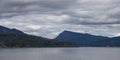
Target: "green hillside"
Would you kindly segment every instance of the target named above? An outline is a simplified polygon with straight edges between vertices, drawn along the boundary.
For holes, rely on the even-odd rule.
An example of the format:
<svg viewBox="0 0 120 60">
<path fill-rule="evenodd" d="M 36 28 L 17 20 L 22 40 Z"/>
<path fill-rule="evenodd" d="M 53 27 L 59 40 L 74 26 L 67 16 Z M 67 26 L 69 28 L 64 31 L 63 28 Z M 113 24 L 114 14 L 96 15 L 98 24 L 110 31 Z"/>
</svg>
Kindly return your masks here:
<svg viewBox="0 0 120 60">
<path fill-rule="evenodd" d="M 73 43 L 59 41 L 45 38 L 31 35 L 22 34 L 18 35 L 20 34 L 0 34 L 0 47 L 2 48 L 4 48 L 11 47 L 9 48 L 14 47 L 16 48 L 17 47 L 23 48 L 21 47 L 73 47 L 77 45 L 71 44 Z"/>
</svg>

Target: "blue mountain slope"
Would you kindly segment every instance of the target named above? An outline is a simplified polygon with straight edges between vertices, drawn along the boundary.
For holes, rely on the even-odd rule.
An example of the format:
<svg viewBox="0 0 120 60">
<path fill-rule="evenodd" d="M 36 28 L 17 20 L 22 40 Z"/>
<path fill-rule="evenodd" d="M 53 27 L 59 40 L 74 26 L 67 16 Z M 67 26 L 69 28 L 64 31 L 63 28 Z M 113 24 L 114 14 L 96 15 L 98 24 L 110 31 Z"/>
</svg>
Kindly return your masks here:
<svg viewBox="0 0 120 60">
<path fill-rule="evenodd" d="M 0 26 L 0 34 L 25 34 L 21 31 L 16 29 L 11 29 L 6 27 Z"/>
<path fill-rule="evenodd" d="M 55 39 L 60 40 L 72 42 L 83 46 L 106 46 L 110 45 L 110 46 L 114 45 L 117 46 L 115 45 L 120 45 L 120 37 L 115 38 L 111 38 L 102 36 L 98 36 L 89 34 L 78 33 L 69 31 L 64 31 L 58 35 Z M 116 43 L 117 43 L 118 44 L 116 44 Z"/>
<path fill-rule="evenodd" d="M 84 44 L 93 43 L 98 40 L 105 39 L 109 38 L 108 37 L 98 36 L 91 35 L 89 34 L 85 34 L 79 33 L 68 31 L 62 31 L 64 32 L 60 33 L 61 34 L 54 39 L 69 41 L 74 42 L 78 44 Z"/>
</svg>

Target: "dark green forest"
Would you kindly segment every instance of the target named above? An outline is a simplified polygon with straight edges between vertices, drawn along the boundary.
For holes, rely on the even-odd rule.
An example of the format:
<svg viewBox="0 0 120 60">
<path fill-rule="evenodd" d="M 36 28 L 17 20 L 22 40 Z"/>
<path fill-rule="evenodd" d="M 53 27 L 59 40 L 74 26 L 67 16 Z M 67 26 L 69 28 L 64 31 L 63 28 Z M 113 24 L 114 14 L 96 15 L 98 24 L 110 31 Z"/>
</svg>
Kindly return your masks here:
<svg viewBox="0 0 120 60">
<path fill-rule="evenodd" d="M 20 47 L 18 48 L 27 47 L 75 47 L 76 45 L 72 43 L 68 42 L 59 41 L 57 40 L 49 39 L 41 37 L 31 35 L 23 34 L 0 34 L 0 47 L 5 48 L 11 47 L 9 48 L 14 47 L 12 48 L 16 47 L 14 48 Z"/>
</svg>

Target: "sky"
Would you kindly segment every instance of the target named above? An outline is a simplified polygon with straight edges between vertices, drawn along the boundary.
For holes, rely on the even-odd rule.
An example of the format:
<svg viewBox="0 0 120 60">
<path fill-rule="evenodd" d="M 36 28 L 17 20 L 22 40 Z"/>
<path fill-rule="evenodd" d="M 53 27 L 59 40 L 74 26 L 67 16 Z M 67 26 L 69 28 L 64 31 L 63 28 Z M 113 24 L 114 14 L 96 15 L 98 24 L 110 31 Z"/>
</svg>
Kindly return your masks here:
<svg viewBox="0 0 120 60">
<path fill-rule="evenodd" d="M 96 35 L 109 36 L 111 37 L 116 36 L 120 36 L 120 0 L 0 0 L 0 25 L 12 28 L 15 28 L 20 30 L 28 34 L 30 34 L 45 37 L 50 38 L 54 38 L 60 33 L 65 30 L 77 32 L 82 33 L 87 33 Z"/>
</svg>

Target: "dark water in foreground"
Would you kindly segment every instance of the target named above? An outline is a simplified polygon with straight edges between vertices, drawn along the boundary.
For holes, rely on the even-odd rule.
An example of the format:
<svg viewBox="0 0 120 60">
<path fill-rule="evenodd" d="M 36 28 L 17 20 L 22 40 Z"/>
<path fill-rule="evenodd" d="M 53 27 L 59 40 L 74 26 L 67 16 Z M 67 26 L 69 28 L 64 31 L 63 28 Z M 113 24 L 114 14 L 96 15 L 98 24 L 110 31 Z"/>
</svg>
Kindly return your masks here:
<svg viewBox="0 0 120 60">
<path fill-rule="evenodd" d="M 99 47 L 101 48 L 93 47 L 82 47 L 80 48 L 21 48 L 5 49 L 0 49 L 0 60 L 120 60 L 120 48 L 103 48 Z"/>
</svg>

